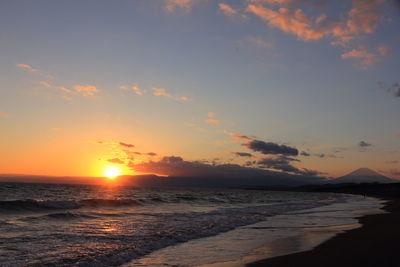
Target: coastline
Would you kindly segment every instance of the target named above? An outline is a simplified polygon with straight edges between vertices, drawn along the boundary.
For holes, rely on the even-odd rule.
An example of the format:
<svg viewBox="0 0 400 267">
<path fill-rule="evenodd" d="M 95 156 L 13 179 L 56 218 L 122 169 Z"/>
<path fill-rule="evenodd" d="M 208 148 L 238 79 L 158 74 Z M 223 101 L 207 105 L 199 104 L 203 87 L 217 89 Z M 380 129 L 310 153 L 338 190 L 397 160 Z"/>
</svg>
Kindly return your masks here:
<svg viewBox="0 0 400 267">
<path fill-rule="evenodd" d="M 387 201 L 382 209 L 388 213 L 368 215 L 359 217 L 359 222 L 362 226 L 358 228 L 346 231 L 335 236 L 311 250 L 257 261 L 246 265 L 249 267 L 261 267 L 266 266 L 270 267 L 295 266 L 336 266 L 352 266 L 373 267 L 380 266 L 384 267 L 399 266 L 398 259 L 398 243 L 400 239 L 400 199 L 386 196 L 379 199 Z M 374 197 L 379 197 L 375 194 Z"/>
</svg>

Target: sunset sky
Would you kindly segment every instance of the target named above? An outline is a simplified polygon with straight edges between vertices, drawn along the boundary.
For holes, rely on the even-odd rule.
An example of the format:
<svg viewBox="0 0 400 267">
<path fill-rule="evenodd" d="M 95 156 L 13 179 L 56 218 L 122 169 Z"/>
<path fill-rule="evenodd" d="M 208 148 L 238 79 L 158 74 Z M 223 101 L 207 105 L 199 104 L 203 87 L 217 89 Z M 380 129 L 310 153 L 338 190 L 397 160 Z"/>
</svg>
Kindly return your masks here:
<svg viewBox="0 0 400 267">
<path fill-rule="evenodd" d="M 400 9 L 394 0 L 234 0 L 224 1 L 202 0 L 86 0 L 82 1 L 26 0 L 7 0 L 0 3 L 0 130 L 0 174 L 23 174 L 87 176 L 101 176 L 108 166 L 119 166 L 123 174 L 154 173 L 168 175 L 185 175 L 188 166 L 196 165 L 196 171 L 223 164 L 236 164 L 246 167 L 288 172 L 294 174 L 311 174 L 336 177 L 363 166 L 380 171 L 387 176 L 400 178 L 400 31 Z"/>
</svg>

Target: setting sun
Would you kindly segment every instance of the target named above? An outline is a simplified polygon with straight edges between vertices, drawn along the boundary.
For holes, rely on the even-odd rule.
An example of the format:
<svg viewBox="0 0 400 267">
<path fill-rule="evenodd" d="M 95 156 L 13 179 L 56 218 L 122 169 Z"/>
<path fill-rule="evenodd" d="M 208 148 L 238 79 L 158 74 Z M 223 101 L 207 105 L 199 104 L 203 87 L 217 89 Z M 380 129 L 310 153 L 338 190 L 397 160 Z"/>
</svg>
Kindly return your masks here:
<svg viewBox="0 0 400 267">
<path fill-rule="evenodd" d="M 121 172 L 120 168 L 119 168 L 115 166 L 109 166 L 105 168 L 104 172 L 104 176 L 112 179 L 120 175 L 121 173 Z"/>
</svg>

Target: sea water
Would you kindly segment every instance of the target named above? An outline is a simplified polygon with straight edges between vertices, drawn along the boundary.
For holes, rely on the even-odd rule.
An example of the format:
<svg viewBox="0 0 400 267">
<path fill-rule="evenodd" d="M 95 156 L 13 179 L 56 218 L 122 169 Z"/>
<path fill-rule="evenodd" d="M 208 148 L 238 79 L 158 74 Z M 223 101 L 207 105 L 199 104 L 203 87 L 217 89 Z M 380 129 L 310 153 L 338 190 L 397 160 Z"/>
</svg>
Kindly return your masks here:
<svg viewBox="0 0 400 267">
<path fill-rule="evenodd" d="M 344 229 L 357 227 L 356 215 L 362 211 L 376 209 L 380 206 L 380 202 L 374 199 L 333 193 L 313 193 L 228 189 L 170 188 L 140 188 L 85 185 L 69 185 L 0 183 L 0 266 L 186 266 L 239 266 L 257 259 L 285 254 L 310 248 Z"/>
</svg>

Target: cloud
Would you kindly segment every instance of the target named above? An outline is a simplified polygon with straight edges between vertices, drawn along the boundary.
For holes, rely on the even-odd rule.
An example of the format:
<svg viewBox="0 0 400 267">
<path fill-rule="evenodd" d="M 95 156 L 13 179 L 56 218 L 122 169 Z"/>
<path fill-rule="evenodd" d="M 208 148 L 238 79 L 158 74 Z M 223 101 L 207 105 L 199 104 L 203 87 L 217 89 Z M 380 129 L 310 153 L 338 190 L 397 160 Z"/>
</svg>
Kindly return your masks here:
<svg viewBox="0 0 400 267">
<path fill-rule="evenodd" d="M 387 85 L 383 82 L 380 82 L 378 83 L 380 87 L 389 93 L 392 93 L 394 97 L 400 97 L 400 83 L 397 82 L 392 84 L 393 85 Z"/>
<path fill-rule="evenodd" d="M 270 157 L 264 158 L 256 162 L 259 166 L 264 167 L 275 170 L 296 174 L 308 176 L 315 176 L 320 175 L 325 173 L 323 173 L 315 170 L 311 170 L 304 168 L 300 169 L 292 165 L 291 162 L 296 161 L 296 162 L 300 162 L 300 160 L 293 158 L 285 156 L 279 155 L 280 156 Z"/>
<path fill-rule="evenodd" d="M 165 7 L 166 11 L 170 12 L 174 12 L 177 8 L 184 10 L 186 12 L 190 11 L 195 1 L 193 0 L 165 0 Z"/>
<path fill-rule="evenodd" d="M 22 64 L 19 64 L 15 65 L 19 68 L 24 69 L 30 72 L 39 72 L 39 70 L 34 68 L 31 66 L 30 65 L 21 63 Z"/>
<path fill-rule="evenodd" d="M 301 151 L 300 155 L 308 157 L 310 156 L 310 153 L 309 153 L 305 151 Z"/>
<path fill-rule="evenodd" d="M 187 123 L 189 124 L 185 124 L 188 126 L 199 132 L 204 132 L 205 130 L 205 129 L 194 123 Z"/>
<path fill-rule="evenodd" d="M 49 83 L 45 81 L 40 81 L 39 84 L 46 88 L 52 88 L 52 85 Z"/>
<path fill-rule="evenodd" d="M 75 85 L 73 88 L 79 93 L 83 94 L 85 96 L 94 96 L 99 90 L 95 87 L 97 86 L 91 85 Z"/>
<path fill-rule="evenodd" d="M 362 148 L 366 148 L 372 146 L 372 144 L 367 143 L 364 141 L 360 141 L 358 144 L 358 146 Z"/>
<path fill-rule="evenodd" d="M 341 55 L 342 60 L 343 59 L 353 59 L 358 60 L 358 67 L 362 69 L 367 69 L 371 67 L 376 63 L 384 56 L 385 56 L 389 55 L 388 48 L 385 46 L 381 46 L 377 48 L 377 52 L 376 53 L 370 52 L 367 50 L 362 48 L 356 49 L 354 49 Z"/>
<path fill-rule="evenodd" d="M 229 131 L 224 130 L 224 133 L 228 135 L 233 139 L 246 140 L 251 140 L 254 138 L 245 135 L 241 135 L 229 132 Z"/>
<path fill-rule="evenodd" d="M 251 44 L 258 47 L 270 49 L 271 48 L 273 48 L 273 44 L 270 42 L 265 41 L 265 40 L 260 37 L 252 37 L 248 38 L 248 40 L 250 43 Z"/>
<path fill-rule="evenodd" d="M 351 41 L 361 40 L 360 35 L 373 33 L 382 19 L 381 9 L 388 0 L 352 0 L 352 6 L 343 13 L 336 19 L 323 13 L 315 14 L 315 10 L 313 10 L 314 16 L 309 16 L 297 5 L 294 7 L 287 4 L 296 4 L 305 3 L 308 1 L 294 0 L 247 0 L 251 3 L 246 6 L 245 11 L 254 15 L 266 22 L 269 27 L 278 29 L 288 34 L 292 34 L 302 41 L 314 41 L 329 37 L 332 45 L 348 46 Z M 370 52 L 365 49 L 360 48 L 354 49 L 342 54 L 343 59 L 354 58 L 360 61 L 359 65 L 362 69 L 366 69 L 370 67 L 382 57 L 389 55 L 389 47 L 384 45 L 380 45 L 375 52 Z M 279 7 L 271 6 L 273 4 Z"/>
<path fill-rule="evenodd" d="M 305 168 L 303 168 L 300 170 L 300 174 L 306 176 L 317 176 L 324 175 L 328 174 L 325 172 L 321 172 L 316 170 L 312 170 Z"/>
<path fill-rule="evenodd" d="M 384 45 L 380 45 L 377 49 L 380 55 L 383 56 L 389 56 L 390 54 L 390 48 L 388 46 Z"/>
<path fill-rule="evenodd" d="M 137 95 L 143 95 L 144 93 L 144 91 L 137 85 L 135 85 L 129 86 L 124 85 L 119 87 L 124 90 L 132 91 Z"/>
<path fill-rule="evenodd" d="M 303 1 L 304 0 L 249 0 L 249 2 L 256 3 L 260 3 L 277 4 L 290 4 Z"/>
<path fill-rule="evenodd" d="M 254 151 L 259 152 L 263 154 L 278 154 L 290 156 L 297 156 L 299 152 L 296 148 L 290 147 L 285 145 L 281 145 L 271 142 L 266 142 L 259 140 L 252 140 L 248 142 L 243 144 L 243 146 L 245 146 Z"/>
<path fill-rule="evenodd" d="M 191 100 L 191 99 L 185 96 L 180 96 L 182 97 L 178 97 L 177 100 L 184 102 L 192 101 Z"/>
<path fill-rule="evenodd" d="M 67 88 L 62 86 L 58 86 L 57 89 L 68 94 L 75 94 L 75 92 Z"/>
<path fill-rule="evenodd" d="M 215 118 L 216 114 L 213 112 L 209 112 L 208 111 L 207 116 L 209 118 L 205 119 L 205 123 L 206 122 L 210 124 L 219 124 L 220 122 L 221 121 Z"/>
<path fill-rule="evenodd" d="M 153 95 L 158 96 L 163 96 L 167 98 L 173 98 L 173 96 L 171 94 L 167 93 L 165 88 L 153 88 L 155 87 L 151 88 L 154 92 L 153 91 Z"/>
<path fill-rule="evenodd" d="M 157 161 L 152 161 L 135 164 L 132 163 L 128 165 L 135 171 L 146 173 L 153 173 L 171 176 L 180 176 L 193 177 L 206 176 L 217 177 L 221 176 L 230 178 L 237 177 L 254 177 L 259 176 L 276 175 L 277 173 L 262 169 L 245 167 L 235 164 L 216 164 L 215 162 L 211 164 L 205 162 L 195 161 L 187 161 L 178 156 L 167 156 Z"/>
<path fill-rule="evenodd" d="M 0 117 L 7 118 L 11 117 L 12 115 L 8 113 L 4 112 L 0 112 Z"/>
<path fill-rule="evenodd" d="M 146 155 L 151 156 L 157 156 L 157 153 L 152 152 L 148 152 L 147 154 L 146 152 Z"/>
<path fill-rule="evenodd" d="M 112 159 L 108 159 L 107 161 L 111 163 L 122 164 L 126 163 L 122 160 L 118 158 L 114 158 Z"/>
<path fill-rule="evenodd" d="M 218 8 L 219 6 L 219 8 L 225 15 L 230 16 L 236 15 L 238 12 L 233 8 L 229 5 L 224 3 L 219 3 Z"/>
<path fill-rule="evenodd" d="M 393 169 L 386 171 L 381 171 L 385 173 L 386 173 L 390 175 L 396 176 L 400 176 L 400 170 L 394 169 Z"/>
<path fill-rule="evenodd" d="M 383 17 L 379 13 L 379 9 L 382 5 L 386 3 L 386 0 L 353 0 L 353 6 L 348 13 L 347 27 L 347 31 L 351 33 L 356 33 L 360 32 L 367 33 L 372 33 L 375 29 L 379 21 Z"/>
<path fill-rule="evenodd" d="M 395 135 L 399 137 L 400 137 L 400 132 L 397 132 Z"/>
<path fill-rule="evenodd" d="M 240 157 L 252 157 L 253 155 L 251 153 L 243 152 L 230 152 L 230 153 Z"/>
<path fill-rule="evenodd" d="M 307 41 L 311 40 L 315 40 L 324 37 L 325 33 L 321 30 L 317 29 L 313 29 L 311 23 L 311 19 L 305 15 L 301 9 L 297 9 L 293 11 L 286 8 L 280 8 L 276 11 L 269 8 L 264 8 L 263 6 L 255 5 L 248 5 L 246 11 L 252 13 L 256 15 L 260 18 L 268 23 L 268 25 L 274 28 L 277 28 L 287 33 L 295 34 L 299 39 Z"/>
<path fill-rule="evenodd" d="M 59 131 L 63 129 L 58 127 L 54 127 L 50 129 L 53 131 Z"/>
<path fill-rule="evenodd" d="M 19 64 L 18 64 L 15 66 L 21 69 L 25 70 L 32 73 L 36 73 L 37 74 L 45 77 L 50 79 L 54 79 L 55 77 L 52 75 L 41 70 L 35 68 L 28 64 L 23 63 Z"/>
<path fill-rule="evenodd" d="M 136 147 L 132 144 L 121 142 L 118 143 L 118 144 L 123 147 L 128 148 L 133 148 Z"/>
<path fill-rule="evenodd" d="M 210 119 L 206 119 L 205 121 L 210 124 L 218 124 L 221 122 L 217 119 L 213 119 L 209 118 Z"/>
<path fill-rule="evenodd" d="M 190 101 L 191 99 L 185 96 L 176 97 L 171 94 L 167 92 L 165 88 L 158 88 L 154 87 L 150 89 L 153 90 L 153 95 L 158 96 L 162 96 L 169 99 L 173 99 L 184 102 Z"/>
</svg>

